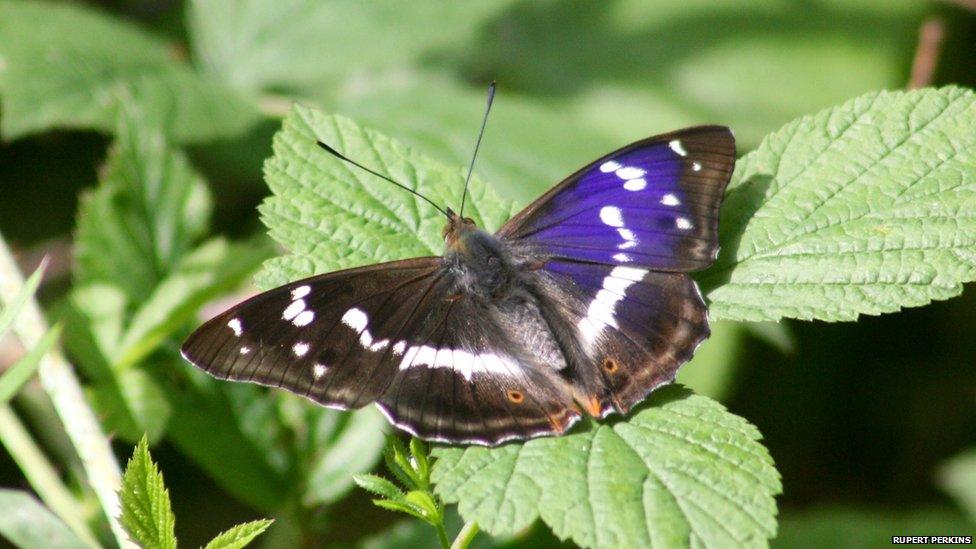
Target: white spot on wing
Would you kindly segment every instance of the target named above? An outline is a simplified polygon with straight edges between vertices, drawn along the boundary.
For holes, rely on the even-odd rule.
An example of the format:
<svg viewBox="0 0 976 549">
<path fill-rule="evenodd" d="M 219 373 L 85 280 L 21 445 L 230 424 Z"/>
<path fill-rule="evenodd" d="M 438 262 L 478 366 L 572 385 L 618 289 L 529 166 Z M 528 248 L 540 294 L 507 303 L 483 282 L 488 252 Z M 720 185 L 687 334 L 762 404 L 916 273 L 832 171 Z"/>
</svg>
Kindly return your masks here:
<svg viewBox="0 0 976 549">
<path fill-rule="evenodd" d="M 637 246 L 637 239 L 635 234 L 632 230 L 625 228 L 618 228 L 617 230 L 624 242 L 617 246 L 618 249 L 629 249 Z"/>
<path fill-rule="evenodd" d="M 659 202 L 663 205 L 670 206 L 675 206 L 680 205 L 680 201 L 675 194 L 671 193 L 666 193 Z"/>
<path fill-rule="evenodd" d="M 374 342 L 374 338 L 368 328 L 369 319 L 367 314 L 360 309 L 354 307 L 345 312 L 341 320 L 345 324 L 359 333 L 359 341 L 363 348 L 376 352 L 385 348 L 389 343 L 389 338 Z"/>
<path fill-rule="evenodd" d="M 647 185 L 647 181 L 642 177 L 631 179 L 626 181 L 623 186 L 625 190 L 632 191 L 639 191 L 645 189 Z"/>
<path fill-rule="evenodd" d="M 475 373 L 484 373 L 509 376 L 520 366 L 506 358 L 492 353 L 474 353 L 459 349 L 444 348 L 440 349 L 426 345 L 421 346 L 412 346 L 407 349 L 400 364 L 400 370 L 405 370 L 412 367 L 423 366 L 430 368 L 449 368 L 458 373 L 469 382 Z"/>
<path fill-rule="evenodd" d="M 649 271 L 632 267 L 617 266 L 602 281 L 602 287 L 588 306 L 587 315 L 578 322 L 577 327 L 585 343 L 590 346 L 606 327 L 618 327 L 615 317 L 615 309 L 618 303 L 625 298 L 626 289 L 642 278 Z"/>
<path fill-rule="evenodd" d="M 312 368 L 312 374 L 314 379 L 317 380 L 321 378 L 327 371 L 327 367 L 324 365 L 319 363 L 315 363 Z"/>
<path fill-rule="evenodd" d="M 622 179 L 627 180 L 641 177 L 646 174 L 646 170 L 636 167 L 629 166 L 618 169 L 615 174 Z"/>
<path fill-rule="evenodd" d="M 239 352 L 241 355 L 245 355 L 249 353 L 250 352 L 250 348 L 246 346 L 242 346 L 239 350 Z"/>
<path fill-rule="evenodd" d="M 291 291 L 292 299 L 297 300 L 306 297 L 311 291 L 310 285 L 304 285 L 299 287 L 295 288 Z"/>
<path fill-rule="evenodd" d="M 599 168 L 601 172 L 608 173 L 616 170 L 622 167 L 617 161 L 610 160 L 603 163 Z"/>
<path fill-rule="evenodd" d="M 226 325 L 231 328 L 235 335 L 235 336 L 240 337 L 243 333 L 243 327 L 241 321 L 237 318 L 232 318 Z"/>
<path fill-rule="evenodd" d="M 290 321 L 296 317 L 300 313 L 305 309 L 305 303 L 303 299 L 298 299 L 291 302 L 288 307 L 286 307 L 282 314 L 283 319 Z"/>
<path fill-rule="evenodd" d="M 604 206 L 600 211 L 600 217 L 604 224 L 614 227 L 624 227 L 621 209 L 615 206 Z"/>
<path fill-rule="evenodd" d="M 622 253 L 617 253 L 612 256 L 612 259 L 624 263 L 632 261 L 631 257 L 629 255 Z"/>
<path fill-rule="evenodd" d="M 406 347 L 406 341 L 398 341 L 392 348 L 393 353 L 399 355 L 403 354 Z"/>
<path fill-rule="evenodd" d="M 678 217 L 675 222 L 678 229 L 687 230 L 692 229 L 693 225 L 689 219 L 682 217 Z"/>
<path fill-rule="evenodd" d="M 676 139 L 669 142 L 669 147 L 677 154 L 683 157 L 687 156 L 687 152 L 684 148 L 680 140 Z"/>
<path fill-rule="evenodd" d="M 308 352 L 309 348 L 309 344 L 303 342 L 299 342 L 293 346 L 293 350 L 294 354 L 298 357 L 303 357 Z"/>
<path fill-rule="evenodd" d="M 293 324 L 298 327 L 302 327 L 307 325 L 311 323 L 314 319 L 315 315 L 313 311 L 309 310 L 304 310 L 296 316 L 293 320 Z"/>
<path fill-rule="evenodd" d="M 697 172 L 701 171 L 702 167 L 702 165 L 698 162 L 693 162 L 692 167 L 693 171 Z"/>
</svg>

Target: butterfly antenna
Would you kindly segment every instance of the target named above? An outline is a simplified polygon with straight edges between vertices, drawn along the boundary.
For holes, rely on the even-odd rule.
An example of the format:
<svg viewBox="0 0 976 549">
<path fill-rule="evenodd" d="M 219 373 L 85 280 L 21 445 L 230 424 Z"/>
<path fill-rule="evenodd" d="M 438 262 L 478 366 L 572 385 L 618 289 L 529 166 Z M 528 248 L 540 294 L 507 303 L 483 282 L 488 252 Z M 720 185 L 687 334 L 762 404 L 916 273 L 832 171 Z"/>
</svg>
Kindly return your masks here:
<svg viewBox="0 0 976 549">
<path fill-rule="evenodd" d="M 450 220 L 450 215 L 442 208 L 426 197 L 414 190 L 396 181 L 385 175 L 379 173 L 345 156 L 327 144 L 321 141 L 317 141 L 318 146 L 327 152 L 342 160 L 351 164 L 367 172 L 393 184 L 411 193 L 427 202 Z"/>
<path fill-rule="evenodd" d="M 495 81 L 492 81 L 489 86 L 487 96 L 487 103 L 483 119 L 472 158 L 470 163 L 465 182 L 459 216 L 463 217 L 464 208 L 469 182 L 472 174 L 473 168 L 486 127 L 487 121 L 492 105 L 496 87 Z"/>
</svg>

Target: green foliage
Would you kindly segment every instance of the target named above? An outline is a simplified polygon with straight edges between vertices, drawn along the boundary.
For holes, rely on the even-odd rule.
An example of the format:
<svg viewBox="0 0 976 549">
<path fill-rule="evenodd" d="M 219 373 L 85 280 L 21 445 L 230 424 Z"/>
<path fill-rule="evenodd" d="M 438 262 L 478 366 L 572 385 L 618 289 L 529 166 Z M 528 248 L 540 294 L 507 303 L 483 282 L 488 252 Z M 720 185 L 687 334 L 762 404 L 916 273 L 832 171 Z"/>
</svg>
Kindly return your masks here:
<svg viewBox="0 0 976 549">
<path fill-rule="evenodd" d="M 177 544 L 175 533 L 175 517 L 172 511 L 168 491 L 164 485 L 163 476 L 150 456 L 147 437 L 143 437 L 137 445 L 124 473 L 120 495 L 122 510 L 120 520 L 133 541 L 146 548 L 175 549 Z M 245 547 L 272 524 L 272 520 L 263 519 L 238 525 L 220 534 L 206 545 L 206 549 L 239 549 Z"/>
<path fill-rule="evenodd" d="M 890 548 L 892 535 L 969 535 L 973 528 L 972 523 L 952 510 L 936 508 L 919 508 L 908 510 L 897 510 L 829 506 L 824 508 L 806 512 L 789 514 L 782 517 L 779 534 L 772 544 L 773 548 L 807 549 L 832 549 L 838 547 L 854 547 L 866 549 L 879 549 Z"/>
<path fill-rule="evenodd" d="M 169 147 L 158 121 L 132 105 L 125 109 L 116 130 L 116 138 L 96 191 L 84 197 L 78 219 L 76 280 L 80 285 L 96 282 L 109 283 L 122 289 L 132 305 L 145 299 L 202 236 L 208 228 L 212 200 L 202 178 L 195 173 L 182 153 Z"/>
<path fill-rule="evenodd" d="M 971 92 L 954 87 L 906 92 L 876 92 L 793 122 L 766 138 L 757 150 L 739 160 L 723 209 L 722 252 L 716 265 L 703 275 L 713 316 L 743 320 L 777 320 L 784 317 L 837 321 L 856 319 L 859 314 L 880 314 L 959 295 L 963 283 L 976 279 L 976 134 L 976 100 Z"/>
<path fill-rule="evenodd" d="M 61 326 L 57 325 L 48 330 L 37 344 L 0 375 L 0 406 L 9 401 L 34 374 L 42 358 L 57 341 L 61 333 Z M 27 302 L 34 296 L 46 266 L 42 264 L 25 282 L 16 296 L 11 303 L 6 303 L 0 315 L 0 340 L 4 337 L 14 325 L 17 317 Z"/>
<path fill-rule="evenodd" d="M 0 489 L 0 536 L 17 546 L 25 548 L 40 547 L 52 549 L 73 549 L 90 547 L 76 536 L 67 525 L 54 515 L 36 499 L 26 492 L 8 489 Z"/>
<path fill-rule="evenodd" d="M 157 113 L 166 120 L 169 132 L 179 141 L 198 141 L 238 135 L 257 120 L 257 112 L 246 100 L 215 81 L 197 75 L 187 63 L 179 60 L 179 49 L 132 25 L 106 16 L 89 7 L 64 3 L 57 4 L 4 0 L 0 4 L 0 96 L 3 112 L 0 128 L 7 139 L 53 128 L 93 128 L 107 131 L 114 130 L 120 103 L 134 98 L 149 112 Z"/>
<path fill-rule="evenodd" d="M 514 533 L 540 518 L 560 537 L 587 547 L 655 546 L 762 546 L 776 533 L 776 506 L 773 496 L 781 491 L 780 481 L 769 454 L 758 442 L 760 435 L 754 427 L 709 399 L 694 395 L 679 386 L 656 391 L 644 406 L 625 421 L 590 423 L 587 428 L 564 437 L 539 439 L 493 448 L 437 448 L 433 477 L 437 493 L 448 503 L 458 503 L 461 514 L 492 534 Z"/>
<path fill-rule="evenodd" d="M 388 471 L 402 484 L 403 488 L 384 478 L 371 474 L 360 474 L 354 476 L 355 481 L 361 488 L 380 497 L 372 500 L 374 504 L 382 508 L 406 514 L 426 522 L 435 528 L 442 546 L 446 549 L 449 545 L 445 529 L 445 512 L 443 504 L 431 489 L 431 468 L 425 444 L 416 438 L 411 438 L 409 450 L 396 436 L 390 435 L 383 453 Z M 457 542 L 456 546 L 467 546 L 470 540 Z"/>
<path fill-rule="evenodd" d="M 204 549 L 239 549 L 245 547 L 253 540 L 267 529 L 274 522 L 271 520 L 264 519 L 237 525 L 222 533 L 208 543 Z"/>
<path fill-rule="evenodd" d="M 148 438 L 142 437 L 127 465 L 122 481 L 120 496 L 122 510 L 120 518 L 121 523 L 134 541 L 144 547 L 175 549 L 177 540 L 175 534 L 175 517 L 172 511 L 168 491 L 165 487 L 162 475 L 151 458 L 148 447 Z"/>
<path fill-rule="evenodd" d="M 969 450 L 954 457 L 945 464 L 939 473 L 939 482 L 943 489 L 951 495 L 968 515 L 970 519 L 976 521 L 976 450 Z"/>
<path fill-rule="evenodd" d="M 23 308 L 30 299 L 34 297 L 43 275 L 45 268 L 44 264 L 37 269 L 25 280 L 23 285 L 19 290 L 15 298 L 8 303 L 3 303 L 4 308 L 0 312 L 0 336 L 4 336 L 13 327 L 18 316 Z"/>
<path fill-rule="evenodd" d="M 459 205 L 465 176 L 464 168 L 448 168 L 375 131 L 363 128 L 347 118 L 325 115 L 311 108 L 296 106 L 285 120 L 281 131 L 275 135 L 273 147 L 276 154 L 265 163 L 265 175 L 273 194 L 262 205 L 260 211 L 272 237 L 293 253 L 268 261 L 258 279 L 259 286 L 268 288 L 312 274 L 379 261 L 408 257 L 441 254 L 443 246 L 441 231 L 445 219 L 429 205 L 406 191 L 392 192 L 390 184 L 353 167 L 321 150 L 315 143 L 320 140 L 335 147 L 342 153 L 425 195 L 438 204 Z M 513 204 L 501 198 L 476 175 L 469 186 L 470 207 L 465 213 L 483 227 L 496 228 L 513 213 Z"/>
</svg>

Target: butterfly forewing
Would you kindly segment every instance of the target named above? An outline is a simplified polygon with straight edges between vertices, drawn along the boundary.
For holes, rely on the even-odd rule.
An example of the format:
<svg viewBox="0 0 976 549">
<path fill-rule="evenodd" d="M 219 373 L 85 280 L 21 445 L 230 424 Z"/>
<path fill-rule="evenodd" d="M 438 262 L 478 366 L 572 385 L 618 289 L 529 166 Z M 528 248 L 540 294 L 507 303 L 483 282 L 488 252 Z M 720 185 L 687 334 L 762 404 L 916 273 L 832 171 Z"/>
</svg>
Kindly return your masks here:
<svg viewBox="0 0 976 549">
<path fill-rule="evenodd" d="M 572 260 L 642 267 L 657 270 L 684 272 L 702 269 L 713 262 L 718 249 L 717 234 L 719 207 L 734 166 L 734 139 L 727 127 L 704 126 L 687 129 L 642 140 L 601 158 L 575 173 L 510 220 L 497 233 L 499 237 L 517 242 L 541 255 Z"/>
</svg>

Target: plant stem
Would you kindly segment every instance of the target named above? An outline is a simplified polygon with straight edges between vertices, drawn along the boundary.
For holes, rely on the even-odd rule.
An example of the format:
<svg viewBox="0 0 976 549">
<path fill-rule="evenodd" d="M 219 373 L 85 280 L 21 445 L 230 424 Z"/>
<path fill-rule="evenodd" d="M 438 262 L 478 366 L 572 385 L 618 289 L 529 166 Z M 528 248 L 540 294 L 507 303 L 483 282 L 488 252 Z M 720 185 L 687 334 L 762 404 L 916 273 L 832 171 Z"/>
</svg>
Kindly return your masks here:
<svg viewBox="0 0 976 549">
<path fill-rule="evenodd" d="M 476 522 L 472 521 L 464 524 L 464 525 L 458 534 L 450 548 L 451 549 L 466 549 L 477 535 L 479 531 L 479 527 Z"/>
<path fill-rule="evenodd" d="M 447 536 L 443 520 L 442 520 L 435 525 L 435 526 L 442 549 L 451 549 L 451 544 Z"/>
<path fill-rule="evenodd" d="M 84 509 L 62 482 L 56 470 L 31 437 L 24 425 L 8 405 L 4 404 L 0 406 L 0 442 L 17 464 L 30 484 L 44 502 L 79 538 L 92 547 L 99 546 L 86 522 Z"/>
<path fill-rule="evenodd" d="M 42 387 L 51 400 L 82 463 L 87 479 L 99 502 L 119 546 L 125 548 L 135 547 L 126 534 L 118 519 L 121 510 L 117 491 L 121 483 L 121 472 L 108 440 L 103 433 L 94 413 L 85 400 L 80 384 L 71 366 L 56 347 L 44 355 L 39 364 L 37 374 Z M 14 324 L 13 330 L 26 349 L 37 345 L 48 329 L 36 300 L 30 299 Z M 4 241 L 0 237 L 0 301 L 9 302 L 16 297 L 24 282 L 13 256 Z"/>
</svg>

